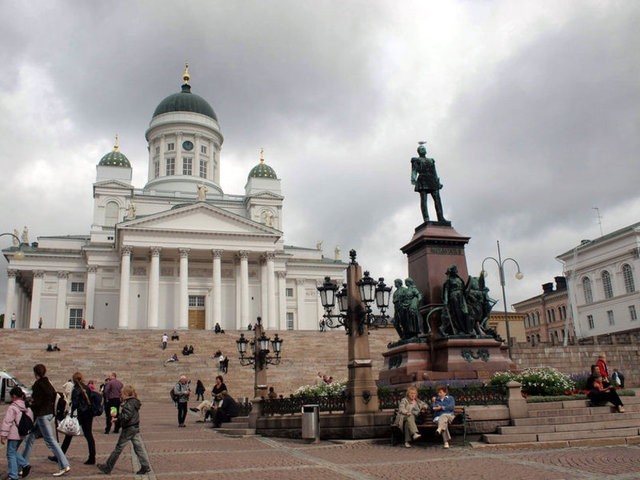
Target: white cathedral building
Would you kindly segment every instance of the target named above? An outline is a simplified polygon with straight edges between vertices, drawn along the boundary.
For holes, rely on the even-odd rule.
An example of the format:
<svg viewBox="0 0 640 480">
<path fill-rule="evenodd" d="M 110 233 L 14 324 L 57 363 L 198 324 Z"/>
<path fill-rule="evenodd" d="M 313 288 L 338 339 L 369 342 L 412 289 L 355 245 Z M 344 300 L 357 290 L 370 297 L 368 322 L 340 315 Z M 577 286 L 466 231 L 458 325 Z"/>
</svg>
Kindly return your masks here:
<svg viewBox="0 0 640 480">
<path fill-rule="evenodd" d="M 37 328 L 41 318 L 43 328 L 80 328 L 83 322 L 95 328 L 150 329 L 211 329 L 218 323 L 224 330 L 244 329 L 259 316 L 267 329 L 317 329 L 323 312 L 316 289 L 325 276 L 341 280 L 346 265 L 341 259 L 338 247 L 330 259 L 324 256 L 320 244 L 315 249 L 284 245 L 283 202 L 280 180 L 261 154 L 260 162 L 249 172 L 244 195 L 225 194 L 220 187 L 221 150 L 223 138 L 215 112 L 206 100 L 191 91 L 187 66 L 181 91 L 163 99 L 155 110 L 145 135 L 148 143 L 148 182 L 142 189 L 132 186 L 132 165 L 117 145 L 99 161 L 93 191 L 93 220 L 89 235 L 40 236 L 33 244 L 22 243 L 3 250 L 6 259 L 8 279 L 4 328 L 9 328 L 11 316 L 15 314 L 16 328 Z"/>
</svg>

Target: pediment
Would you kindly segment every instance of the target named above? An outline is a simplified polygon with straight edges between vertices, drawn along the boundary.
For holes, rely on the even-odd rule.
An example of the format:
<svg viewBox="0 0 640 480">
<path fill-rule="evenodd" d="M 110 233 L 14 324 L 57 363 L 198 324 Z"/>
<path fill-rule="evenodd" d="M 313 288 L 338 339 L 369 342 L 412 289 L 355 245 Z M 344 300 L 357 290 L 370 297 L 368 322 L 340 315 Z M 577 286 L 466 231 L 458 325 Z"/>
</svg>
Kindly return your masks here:
<svg viewBox="0 0 640 480">
<path fill-rule="evenodd" d="M 123 181 L 115 180 L 104 180 L 93 183 L 94 190 L 96 188 L 118 188 L 133 189 L 132 185 Z"/>
<path fill-rule="evenodd" d="M 210 205 L 203 202 L 179 207 L 163 212 L 127 221 L 118 225 L 118 230 L 131 231 L 152 231 L 210 234 L 241 235 L 280 236 L 282 232 L 215 206 Z"/>
<path fill-rule="evenodd" d="M 279 195 L 269 191 L 261 191 L 251 195 L 246 198 L 262 198 L 275 199 L 280 200 L 284 198 L 282 195 Z"/>
</svg>

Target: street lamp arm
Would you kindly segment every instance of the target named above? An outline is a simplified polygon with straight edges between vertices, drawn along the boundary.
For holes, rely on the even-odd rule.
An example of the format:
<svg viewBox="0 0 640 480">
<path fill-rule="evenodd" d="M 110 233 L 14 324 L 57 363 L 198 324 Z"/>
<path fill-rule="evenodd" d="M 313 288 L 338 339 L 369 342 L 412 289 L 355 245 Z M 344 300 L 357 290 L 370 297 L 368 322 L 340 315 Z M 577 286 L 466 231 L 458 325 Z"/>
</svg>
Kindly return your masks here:
<svg viewBox="0 0 640 480">
<path fill-rule="evenodd" d="M 14 238 L 18 243 L 19 245 L 21 242 L 20 238 L 16 235 L 12 233 L 0 233 L 0 237 L 5 236 L 10 236 Z"/>
<path fill-rule="evenodd" d="M 481 269 L 484 273 L 484 270 L 485 272 L 484 265 L 487 260 L 493 260 L 500 269 L 501 267 L 501 265 L 499 261 L 495 258 L 491 256 L 487 257 L 482 261 Z"/>
</svg>

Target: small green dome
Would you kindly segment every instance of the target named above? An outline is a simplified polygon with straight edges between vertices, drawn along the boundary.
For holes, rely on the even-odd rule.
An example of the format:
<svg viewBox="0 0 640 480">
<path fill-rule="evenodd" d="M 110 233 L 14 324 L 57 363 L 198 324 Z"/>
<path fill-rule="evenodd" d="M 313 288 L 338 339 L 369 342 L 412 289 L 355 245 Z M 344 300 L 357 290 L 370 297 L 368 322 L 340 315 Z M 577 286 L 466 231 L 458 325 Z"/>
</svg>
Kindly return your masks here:
<svg viewBox="0 0 640 480">
<path fill-rule="evenodd" d="M 274 169 L 268 165 L 264 163 L 264 150 L 261 148 L 260 163 L 252 168 L 247 178 L 266 178 L 277 179 L 276 173 Z"/>
<path fill-rule="evenodd" d="M 116 139 L 114 147 L 114 150 L 110 152 L 103 156 L 98 165 L 101 166 L 110 166 L 127 168 L 131 168 L 131 164 L 125 155 L 119 152 L 118 137 L 116 134 Z"/>
<path fill-rule="evenodd" d="M 217 121 L 217 117 L 213 109 L 206 100 L 198 95 L 191 93 L 191 86 L 183 83 L 181 92 L 170 95 L 160 102 L 153 114 L 153 118 L 164 113 L 177 112 L 189 112 L 198 113 L 209 117 Z"/>
</svg>

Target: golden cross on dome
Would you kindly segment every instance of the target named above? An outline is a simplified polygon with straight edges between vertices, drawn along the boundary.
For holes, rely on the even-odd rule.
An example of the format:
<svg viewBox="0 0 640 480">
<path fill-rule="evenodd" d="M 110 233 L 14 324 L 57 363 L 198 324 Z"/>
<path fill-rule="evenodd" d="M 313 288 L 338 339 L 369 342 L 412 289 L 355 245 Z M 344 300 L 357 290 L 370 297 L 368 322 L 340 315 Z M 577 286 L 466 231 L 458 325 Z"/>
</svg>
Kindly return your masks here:
<svg viewBox="0 0 640 480">
<path fill-rule="evenodd" d="M 260 155 L 260 163 L 263 164 L 264 162 L 264 148 L 261 148 Z"/>
<path fill-rule="evenodd" d="M 119 148 L 118 134 L 116 133 L 115 137 L 114 152 L 117 152 Z"/>
<path fill-rule="evenodd" d="M 183 75 L 183 79 L 185 83 L 185 84 L 189 84 L 190 77 L 189 70 L 189 64 L 187 63 L 185 63 L 185 70 Z"/>
</svg>

